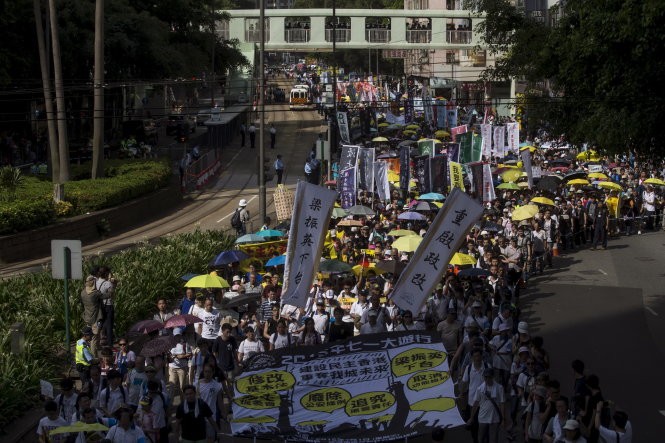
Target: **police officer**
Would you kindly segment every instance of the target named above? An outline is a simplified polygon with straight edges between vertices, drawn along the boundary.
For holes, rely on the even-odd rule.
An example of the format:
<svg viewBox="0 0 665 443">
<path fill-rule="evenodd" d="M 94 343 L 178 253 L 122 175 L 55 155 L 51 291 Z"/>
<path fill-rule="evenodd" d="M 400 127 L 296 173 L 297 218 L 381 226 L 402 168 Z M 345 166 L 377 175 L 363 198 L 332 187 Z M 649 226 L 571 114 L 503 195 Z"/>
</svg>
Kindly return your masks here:
<svg viewBox="0 0 665 443">
<path fill-rule="evenodd" d="M 76 344 L 75 361 L 76 367 L 82 383 L 87 384 L 90 380 L 90 366 L 97 362 L 91 351 L 90 346 L 90 342 L 93 337 L 93 331 L 91 327 L 87 326 L 82 329 L 82 338 L 78 340 Z"/>
</svg>

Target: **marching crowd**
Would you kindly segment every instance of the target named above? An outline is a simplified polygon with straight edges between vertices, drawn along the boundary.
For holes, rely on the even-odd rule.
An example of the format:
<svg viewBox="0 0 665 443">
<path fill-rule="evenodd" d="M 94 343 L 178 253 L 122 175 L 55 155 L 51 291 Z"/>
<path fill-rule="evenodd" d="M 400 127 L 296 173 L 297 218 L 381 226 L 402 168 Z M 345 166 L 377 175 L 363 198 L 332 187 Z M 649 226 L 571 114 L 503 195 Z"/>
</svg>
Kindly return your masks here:
<svg viewBox="0 0 665 443">
<path fill-rule="evenodd" d="M 239 262 L 214 271 L 230 280 L 228 291 L 187 288 L 181 301 L 156 300 L 155 321 L 161 323 L 149 336 L 168 341 L 169 348 L 147 354 L 135 334 L 113 339 L 113 296 L 116 284 L 109 269 L 100 269 L 87 278 L 81 294 L 86 325 L 76 347 L 76 362 L 83 386 L 77 391 L 71 379 L 61 381 L 61 393 L 45 403 L 46 414 L 37 429 L 41 441 L 167 442 L 170 432 L 186 441 L 216 441 L 232 415 L 233 381 L 251 356 L 276 349 L 333 342 L 357 335 L 406 330 L 424 330 L 437 332 L 450 356 L 450 371 L 456 382 L 458 405 L 474 442 L 498 442 L 500 438 L 532 442 L 632 442 L 632 429 L 627 413 L 603 397 L 599 375 L 587 374 L 583 360 L 570 362 L 573 376 L 550 373 L 550 355 L 542 337 L 537 336 L 520 316 L 520 295 L 530 278 L 555 265 L 558 248 L 570 252 L 584 247 L 606 249 L 608 236 L 637 234 L 662 228 L 663 187 L 648 185 L 648 179 L 663 178 L 662 164 L 639 163 L 631 154 L 609 169 L 610 159 L 603 161 L 609 178 L 625 188 L 621 193 L 597 187 L 569 187 L 564 179 L 555 190 L 501 190 L 466 239 L 459 252 L 470 258 L 469 265 L 451 265 L 420 312 L 404 311 L 394 304 L 390 292 L 412 253 L 392 246 L 406 230 L 422 237 L 436 214 L 436 208 L 424 209 L 422 220 L 402 220 L 399 215 L 412 207 L 411 198 L 404 199 L 396 189 L 390 202 L 380 202 L 366 192 L 359 193 L 359 203 L 374 209 L 370 215 L 332 219 L 322 256 L 346 264 L 346 270 L 320 274 L 313 285 L 305 308 L 280 304 L 282 267 L 241 269 Z M 536 215 L 520 220 L 513 216 L 536 197 L 551 197 L 552 203 L 539 204 Z M 51 434 L 54 428 L 79 422 L 105 425 L 104 431 L 91 427 L 71 434 Z M 170 318 L 187 313 L 196 319 L 178 327 L 165 327 Z M 546 167 L 560 151 L 535 155 L 535 163 Z M 571 159 L 568 173 L 584 170 L 585 164 Z"/>
</svg>

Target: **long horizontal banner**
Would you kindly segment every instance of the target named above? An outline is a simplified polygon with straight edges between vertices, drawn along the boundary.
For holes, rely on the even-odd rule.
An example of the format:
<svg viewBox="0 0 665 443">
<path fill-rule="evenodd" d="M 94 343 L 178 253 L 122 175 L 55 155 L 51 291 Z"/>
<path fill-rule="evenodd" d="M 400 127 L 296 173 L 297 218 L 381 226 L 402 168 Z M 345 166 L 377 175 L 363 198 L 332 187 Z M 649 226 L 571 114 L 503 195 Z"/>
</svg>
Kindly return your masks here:
<svg viewBox="0 0 665 443">
<path fill-rule="evenodd" d="M 246 244 L 241 244 L 237 245 L 237 248 L 245 252 L 251 257 L 265 262 L 274 256 L 274 254 L 281 255 L 286 252 L 288 240 L 278 240 L 274 241 Z"/>
<path fill-rule="evenodd" d="M 352 443 L 403 440 L 407 437 L 429 434 L 434 426 L 452 427 L 464 424 L 456 406 L 453 384 L 449 374 L 448 356 L 437 334 L 420 331 L 407 331 L 378 334 L 362 335 L 348 340 L 316 346 L 293 347 L 255 355 L 247 362 L 245 371 L 234 382 L 235 394 L 231 427 L 234 435 L 281 440 L 319 442 L 347 442 Z"/>
</svg>

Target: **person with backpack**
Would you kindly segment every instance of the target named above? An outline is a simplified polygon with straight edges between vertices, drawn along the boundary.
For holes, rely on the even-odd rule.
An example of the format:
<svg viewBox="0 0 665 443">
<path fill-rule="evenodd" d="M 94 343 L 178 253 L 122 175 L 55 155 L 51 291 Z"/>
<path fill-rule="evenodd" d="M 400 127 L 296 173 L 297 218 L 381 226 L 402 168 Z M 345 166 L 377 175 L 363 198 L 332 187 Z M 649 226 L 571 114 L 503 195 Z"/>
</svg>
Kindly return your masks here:
<svg viewBox="0 0 665 443">
<path fill-rule="evenodd" d="M 99 406 L 104 412 L 107 417 L 112 417 L 116 411 L 120 408 L 128 405 L 128 398 L 126 390 L 122 385 L 122 377 L 119 371 L 115 370 L 110 370 L 107 376 L 108 382 L 108 386 L 100 391 L 98 401 Z"/>
<path fill-rule="evenodd" d="M 240 199 L 238 207 L 233 214 L 231 220 L 231 226 L 236 230 L 236 234 L 239 236 L 245 235 L 247 233 L 246 226 L 250 219 L 250 212 L 246 209 L 247 205 L 247 199 Z"/>
<path fill-rule="evenodd" d="M 269 349 L 270 351 L 283 348 L 291 347 L 293 344 L 293 340 L 292 335 L 287 329 L 287 325 L 285 319 L 280 319 L 277 323 L 277 331 L 270 335 L 269 342 Z"/>
</svg>

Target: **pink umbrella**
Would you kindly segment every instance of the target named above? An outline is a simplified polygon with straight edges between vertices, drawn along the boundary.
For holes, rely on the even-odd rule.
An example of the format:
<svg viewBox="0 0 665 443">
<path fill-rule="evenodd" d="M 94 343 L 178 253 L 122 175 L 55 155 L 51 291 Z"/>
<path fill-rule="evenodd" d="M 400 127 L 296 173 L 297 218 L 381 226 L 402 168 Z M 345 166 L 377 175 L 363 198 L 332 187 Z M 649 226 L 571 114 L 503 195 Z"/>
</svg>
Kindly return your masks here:
<svg viewBox="0 0 665 443">
<path fill-rule="evenodd" d="M 203 321 L 199 317 L 189 314 L 179 314 L 181 315 L 176 315 L 170 318 L 165 322 L 163 327 L 166 328 L 185 327 L 189 324 L 197 323 Z"/>
<path fill-rule="evenodd" d="M 166 335 L 154 339 L 146 343 L 142 348 L 139 354 L 146 357 L 152 357 L 163 354 L 168 352 L 178 343 L 178 339 L 171 335 Z"/>
<path fill-rule="evenodd" d="M 164 327 L 162 323 L 156 320 L 143 320 L 138 322 L 129 328 L 128 332 L 133 333 L 148 334 L 148 333 L 162 329 Z"/>
</svg>

